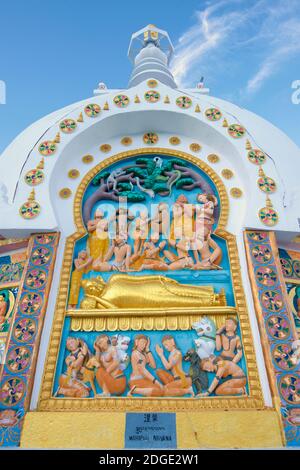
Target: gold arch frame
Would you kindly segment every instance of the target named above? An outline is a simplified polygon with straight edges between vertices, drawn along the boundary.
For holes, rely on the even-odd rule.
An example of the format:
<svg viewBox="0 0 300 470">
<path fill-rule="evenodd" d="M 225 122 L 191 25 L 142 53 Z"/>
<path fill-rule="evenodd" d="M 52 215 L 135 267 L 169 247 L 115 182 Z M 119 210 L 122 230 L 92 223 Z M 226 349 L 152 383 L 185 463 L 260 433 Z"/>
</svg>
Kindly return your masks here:
<svg viewBox="0 0 300 470">
<path fill-rule="evenodd" d="M 264 404 L 257 366 L 252 335 L 242 283 L 238 254 L 235 236 L 225 230 L 229 213 L 229 202 L 226 190 L 222 181 L 212 168 L 200 159 L 184 152 L 166 148 L 149 147 L 137 149 L 119 153 L 104 160 L 89 171 L 84 177 L 79 185 L 75 195 L 74 204 L 74 219 L 77 232 L 67 238 L 65 247 L 63 264 L 61 268 L 60 283 L 51 335 L 38 407 L 40 411 L 87 411 L 92 410 L 111 411 L 158 411 L 195 411 L 205 409 L 264 409 Z M 84 194 L 90 182 L 99 171 L 117 162 L 136 155 L 149 154 L 154 152 L 166 155 L 172 155 L 180 157 L 192 163 L 206 173 L 214 183 L 219 193 L 221 204 L 221 210 L 218 227 L 215 233 L 226 241 L 228 251 L 236 309 L 235 313 L 238 315 L 246 361 L 250 396 L 244 397 L 210 397 L 199 400 L 187 398 L 136 398 L 128 397 L 90 398 L 57 398 L 52 395 L 52 391 L 56 372 L 56 368 L 65 318 L 70 276 L 72 270 L 73 254 L 75 243 L 87 233 L 82 218 L 81 205 Z M 82 322 L 91 326 L 84 330 L 90 331 L 94 328 L 95 311 L 89 317 L 89 312 L 82 312 Z M 120 311 L 119 316 L 127 319 L 134 316 L 135 312 L 130 311 L 126 313 Z M 179 320 L 183 313 L 178 311 L 176 314 Z M 112 320 L 109 315 L 109 310 L 103 315 Z M 188 313 L 192 316 L 200 313 L 196 311 Z M 78 323 L 80 315 L 76 315 L 74 319 Z M 145 318 L 150 316 L 151 314 L 144 313 Z M 162 310 L 161 315 L 166 315 Z M 112 325 L 112 330 L 116 329 Z"/>
</svg>

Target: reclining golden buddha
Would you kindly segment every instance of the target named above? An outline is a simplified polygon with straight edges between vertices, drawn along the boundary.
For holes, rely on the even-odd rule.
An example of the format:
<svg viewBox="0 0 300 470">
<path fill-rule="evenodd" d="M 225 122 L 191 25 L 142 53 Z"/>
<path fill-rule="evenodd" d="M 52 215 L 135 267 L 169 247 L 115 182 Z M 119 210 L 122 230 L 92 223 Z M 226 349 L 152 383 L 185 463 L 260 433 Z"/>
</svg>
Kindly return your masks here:
<svg viewBox="0 0 300 470">
<path fill-rule="evenodd" d="M 154 276 L 149 275 L 145 276 L 132 276 L 124 274 L 113 274 L 106 284 L 101 275 L 91 280 L 87 279 L 82 281 L 82 285 L 85 295 L 80 305 L 81 309 L 121 309 L 174 308 L 180 308 L 184 307 L 189 308 L 213 307 L 227 306 L 226 297 L 223 289 L 219 294 L 215 294 L 213 286 L 197 286 L 181 284 L 174 280 L 167 277 L 158 275 Z"/>
</svg>

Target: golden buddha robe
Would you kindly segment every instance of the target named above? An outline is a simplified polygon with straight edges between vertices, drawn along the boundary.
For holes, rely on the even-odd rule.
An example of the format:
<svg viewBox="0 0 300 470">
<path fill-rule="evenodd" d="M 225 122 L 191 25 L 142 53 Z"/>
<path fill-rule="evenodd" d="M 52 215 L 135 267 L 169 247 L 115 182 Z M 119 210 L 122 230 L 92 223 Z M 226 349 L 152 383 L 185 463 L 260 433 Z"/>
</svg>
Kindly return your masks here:
<svg viewBox="0 0 300 470">
<path fill-rule="evenodd" d="M 226 305 L 226 298 L 214 293 L 214 288 L 211 286 L 197 286 L 181 284 L 174 280 L 163 276 L 136 276 L 117 274 L 113 274 L 106 284 L 101 277 L 91 280 L 85 280 L 82 282 L 85 292 L 85 297 L 80 308 L 94 308 L 101 309 L 116 308 L 125 309 L 140 308 L 144 309 L 153 308 L 203 307 Z"/>
<path fill-rule="evenodd" d="M 89 233 L 89 235 L 87 243 L 90 255 L 93 259 L 94 260 L 99 259 L 99 261 L 104 261 L 104 258 L 109 248 L 109 239 L 108 232 L 101 232 L 101 236 L 97 235 L 97 230 L 93 230 L 95 231 Z"/>
</svg>

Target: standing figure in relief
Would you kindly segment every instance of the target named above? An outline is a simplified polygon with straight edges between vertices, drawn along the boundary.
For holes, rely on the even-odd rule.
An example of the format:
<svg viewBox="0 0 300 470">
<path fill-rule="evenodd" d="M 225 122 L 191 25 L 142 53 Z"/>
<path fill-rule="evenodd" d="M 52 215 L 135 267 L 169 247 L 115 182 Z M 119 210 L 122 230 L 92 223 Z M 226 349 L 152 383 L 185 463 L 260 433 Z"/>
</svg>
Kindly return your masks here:
<svg viewBox="0 0 300 470">
<path fill-rule="evenodd" d="M 5 322 L 8 305 L 7 301 L 5 299 L 4 295 L 0 295 L 0 326 Z"/>
<path fill-rule="evenodd" d="M 174 338 L 170 335 L 165 335 L 162 339 L 162 344 L 169 354 L 168 359 L 165 357 L 163 349 L 160 345 L 156 344 L 156 351 L 162 362 L 165 369 L 159 369 L 156 371 L 159 378 L 164 385 L 164 396 L 183 396 L 187 394 L 194 396 L 192 385 L 192 380 L 190 376 L 185 374 L 182 367 L 182 360 L 183 360 L 181 351 L 177 347 Z"/>
<path fill-rule="evenodd" d="M 85 398 L 89 396 L 90 389 L 82 382 L 82 369 L 90 357 L 90 353 L 85 342 L 75 337 L 68 337 L 66 344 L 66 349 L 70 352 L 65 361 L 67 368 L 67 372 L 59 377 L 59 387 L 55 395 L 60 394 L 69 397 L 76 397 Z"/>
<path fill-rule="evenodd" d="M 137 257 L 141 255 L 146 238 L 147 239 L 149 231 L 149 223 L 151 219 L 148 216 L 147 212 L 145 211 L 146 212 L 141 212 L 139 217 L 135 219 L 135 227 L 132 234 L 132 237 L 134 241 L 134 248 L 132 257 L 132 261 L 133 261 L 138 258 Z"/>
<path fill-rule="evenodd" d="M 130 246 L 122 236 L 117 236 L 112 242 L 112 244 L 104 258 L 104 262 L 99 259 L 96 259 L 93 264 L 93 269 L 96 271 L 115 271 L 126 272 L 130 270 L 131 248 Z M 109 262 L 113 256 L 114 258 L 111 264 Z"/>
<path fill-rule="evenodd" d="M 94 260 L 98 259 L 103 260 L 106 253 L 109 247 L 108 223 L 104 216 L 103 212 L 99 208 L 95 212 L 94 219 L 88 221 L 87 225 L 87 229 L 89 234 L 87 245 L 89 250 L 90 255 Z"/>
<path fill-rule="evenodd" d="M 81 286 L 81 282 L 83 274 L 91 265 L 93 261 L 92 257 L 89 257 L 86 250 L 83 250 L 78 253 L 78 257 L 74 261 L 75 268 L 72 273 L 70 286 L 69 301 L 69 308 L 76 308 L 78 302 L 79 294 Z"/>
<path fill-rule="evenodd" d="M 207 396 L 215 392 L 216 395 L 246 395 L 246 377 L 242 369 L 238 365 L 231 361 L 224 360 L 220 357 L 211 357 L 203 359 L 202 358 L 201 365 L 202 370 L 209 372 L 214 372 L 215 376 L 207 391 L 197 396 Z"/>
<path fill-rule="evenodd" d="M 108 335 L 102 334 L 95 340 L 94 347 L 96 352 L 95 356 L 100 365 L 96 372 L 96 379 L 103 392 L 101 396 L 122 395 L 126 388 L 126 379 L 120 365 L 120 361 L 116 347 L 111 344 L 111 341 Z"/>
<path fill-rule="evenodd" d="M 194 210 L 193 205 L 188 203 L 188 200 L 184 194 L 180 194 L 176 200 L 172 208 L 173 215 L 173 219 L 171 225 L 169 241 L 174 243 L 177 240 L 187 239 L 188 240 L 192 240 L 194 236 Z"/>
<path fill-rule="evenodd" d="M 202 193 L 197 195 L 197 200 L 198 204 L 196 206 L 196 232 L 199 228 L 200 232 L 203 226 L 207 226 L 212 233 L 212 229 L 214 222 L 214 211 L 218 204 L 217 197 L 211 194 Z"/>
<path fill-rule="evenodd" d="M 223 269 L 216 263 L 220 263 L 222 256 L 222 251 L 218 244 L 211 238 L 211 234 L 209 226 L 204 225 L 202 230 L 198 232 L 195 237 L 191 243 L 191 248 L 193 252 L 196 263 L 193 269 L 206 269 L 210 270 Z"/>
<path fill-rule="evenodd" d="M 164 395 L 163 385 L 156 378 L 148 369 L 147 367 L 154 369 L 156 368 L 155 360 L 150 350 L 150 338 L 143 334 L 139 334 L 134 337 L 134 345 L 131 357 L 132 373 L 129 381 L 130 391 L 128 392 L 128 396 L 132 396 L 134 394 L 150 397 L 158 397 Z"/>
<path fill-rule="evenodd" d="M 236 319 L 230 317 L 226 319 L 224 326 L 217 330 L 216 335 L 216 350 L 221 352 L 220 356 L 225 360 L 229 360 L 235 363 L 238 363 L 242 357 L 242 346 L 241 341 L 238 335 L 236 335 L 236 332 L 238 324 Z"/>
</svg>

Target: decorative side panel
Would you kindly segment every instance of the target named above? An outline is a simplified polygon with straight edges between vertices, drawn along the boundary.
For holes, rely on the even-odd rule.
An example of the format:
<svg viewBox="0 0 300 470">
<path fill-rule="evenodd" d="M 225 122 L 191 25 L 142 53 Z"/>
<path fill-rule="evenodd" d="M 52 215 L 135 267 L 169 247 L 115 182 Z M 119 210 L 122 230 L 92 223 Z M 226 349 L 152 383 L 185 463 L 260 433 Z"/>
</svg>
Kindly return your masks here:
<svg viewBox="0 0 300 470">
<path fill-rule="evenodd" d="M 24 415 L 29 408 L 31 394 L 35 371 L 36 361 L 52 277 L 59 235 L 58 233 L 35 234 L 30 238 L 28 250 L 28 258 L 26 262 L 16 301 L 16 311 L 8 343 L 5 362 L 1 370 L 0 409 L 0 446 L 14 446 L 19 445 L 20 437 Z"/>
<path fill-rule="evenodd" d="M 275 236 L 273 232 L 245 231 L 245 238 L 249 270 L 260 331 L 271 389 L 275 405 L 281 415 L 286 442 L 287 446 L 299 446 L 300 440 L 300 403 L 299 350 L 294 349 L 294 343 L 297 338 L 283 278 L 279 258 Z"/>
</svg>

